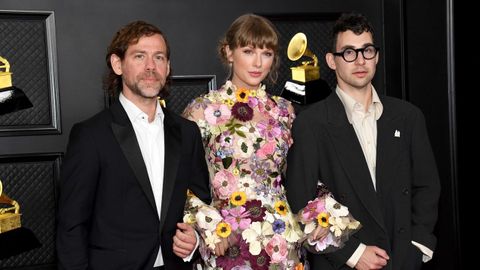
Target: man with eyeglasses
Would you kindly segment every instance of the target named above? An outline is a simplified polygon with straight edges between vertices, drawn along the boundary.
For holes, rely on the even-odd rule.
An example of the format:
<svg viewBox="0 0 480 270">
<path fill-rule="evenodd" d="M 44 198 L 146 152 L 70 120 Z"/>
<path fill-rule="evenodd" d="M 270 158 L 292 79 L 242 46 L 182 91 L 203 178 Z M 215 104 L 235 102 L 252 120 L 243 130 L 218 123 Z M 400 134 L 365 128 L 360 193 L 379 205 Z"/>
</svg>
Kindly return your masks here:
<svg viewBox="0 0 480 270">
<path fill-rule="evenodd" d="M 288 156 L 287 176 L 285 186 L 292 211 L 296 212 L 315 197 L 317 183 L 321 182 L 329 188 L 339 202 L 348 207 L 351 214 L 362 223 L 362 228 L 348 240 L 342 249 L 322 255 L 310 254 L 309 259 L 312 269 L 421 269 L 422 263 L 432 259 L 436 241 L 433 231 L 437 218 L 440 187 L 438 174 L 423 115 L 417 107 L 405 101 L 378 94 L 371 82 L 374 76 L 379 57 L 379 48 L 375 46 L 373 28 L 364 16 L 357 14 L 343 14 L 337 21 L 333 29 L 333 51 L 326 54 L 327 65 L 337 74 L 337 88 L 331 95 L 301 113 L 294 122 L 292 131 L 294 142 Z"/>
</svg>

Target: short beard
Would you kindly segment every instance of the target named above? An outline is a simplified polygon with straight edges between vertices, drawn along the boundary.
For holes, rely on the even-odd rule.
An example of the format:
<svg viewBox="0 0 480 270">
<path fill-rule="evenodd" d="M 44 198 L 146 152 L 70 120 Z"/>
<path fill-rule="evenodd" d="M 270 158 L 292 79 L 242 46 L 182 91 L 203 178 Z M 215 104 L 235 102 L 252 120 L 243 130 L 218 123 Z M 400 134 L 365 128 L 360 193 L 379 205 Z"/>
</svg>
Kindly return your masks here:
<svg viewBox="0 0 480 270">
<path fill-rule="evenodd" d="M 135 94 L 143 98 L 149 99 L 158 97 L 160 92 L 162 91 L 165 85 L 165 79 L 158 74 L 153 72 L 145 72 L 138 75 L 137 80 L 133 83 L 126 81 L 124 82 L 130 90 Z M 157 80 L 157 82 L 149 83 L 145 83 L 142 81 L 144 77 L 153 75 Z M 154 89 L 150 92 L 149 89 Z"/>
</svg>

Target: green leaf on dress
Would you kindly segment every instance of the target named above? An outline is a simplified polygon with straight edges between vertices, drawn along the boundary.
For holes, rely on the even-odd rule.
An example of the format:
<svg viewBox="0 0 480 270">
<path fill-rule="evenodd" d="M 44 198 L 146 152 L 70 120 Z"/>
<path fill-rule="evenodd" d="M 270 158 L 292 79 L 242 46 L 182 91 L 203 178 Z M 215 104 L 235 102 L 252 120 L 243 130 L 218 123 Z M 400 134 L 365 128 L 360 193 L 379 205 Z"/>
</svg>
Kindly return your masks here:
<svg viewBox="0 0 480 270">
<path fill-rule="evenodd" d="M 232 158 L 230 157 L 225 157 L 227 158 L 223 158 L 222 161 L 224 169 L 228 169 L 232 163 Z"/>
</svg>

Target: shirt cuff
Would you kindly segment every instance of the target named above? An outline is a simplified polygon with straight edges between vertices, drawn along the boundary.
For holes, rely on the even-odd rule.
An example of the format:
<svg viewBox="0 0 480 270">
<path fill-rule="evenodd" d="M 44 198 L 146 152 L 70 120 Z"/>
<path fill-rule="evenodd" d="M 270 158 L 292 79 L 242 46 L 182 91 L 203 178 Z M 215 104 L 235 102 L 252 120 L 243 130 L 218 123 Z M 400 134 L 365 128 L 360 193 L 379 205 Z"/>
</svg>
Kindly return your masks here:
<svg viewBox="0 0 480 270">
<path fill-rule="evenodd" d="M 347 261 L 346 264 L 353 269 L 358 262 L 366 248 L 366 245 L 362 243 L 360 243 L 360 244 L 355 251 Z"/>
<path fill-rule="evenodd" d="M 422 253 L 423 253 L 422 260 L 424 263 L 429 261 L 432 259 L 433 255 L 433 251 L 428 248 L 425 246 L 417 242 L 413 241 L 410 242 L 418 248 L 419 248 Z"/>
<path fill-rule="evenodd" d="M 198 233 L 195 231 L 194 230 L 196 238 L 196 243 L 195 247 L 192 251 L 190 255 L 184 258 L 183 259 L 184 262 L 190 262 L 193 256 L 199 245 L 199 241 L 200 241 Z"/>
</svg>

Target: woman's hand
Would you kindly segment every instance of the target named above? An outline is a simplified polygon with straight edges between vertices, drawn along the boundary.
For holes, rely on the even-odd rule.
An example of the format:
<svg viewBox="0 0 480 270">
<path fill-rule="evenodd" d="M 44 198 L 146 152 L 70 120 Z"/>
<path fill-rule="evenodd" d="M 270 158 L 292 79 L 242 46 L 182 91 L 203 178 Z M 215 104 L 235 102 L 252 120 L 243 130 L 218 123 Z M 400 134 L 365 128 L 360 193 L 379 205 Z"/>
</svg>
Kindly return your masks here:
<svg viewBox="0 0 480 270">
<path fill-rule="evenodd" d="M 224 256 L 225 254 L 225 253 L 229 247 L 229 243 L 227 238 L 221 238 L 221 240 L 218 244 L 217 242 L 214 252 L 214 254 L 217 256 Z"/>
<path fill-rule="evenodd" d="M 318 225 L 316 229 L 310 233 L 309 237 L 310 241 L 313 241 L 322 240 L 328 235 L 329 231 L 329 229 Z"/>
</svg>

